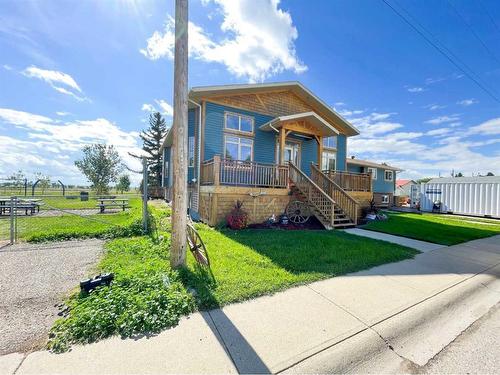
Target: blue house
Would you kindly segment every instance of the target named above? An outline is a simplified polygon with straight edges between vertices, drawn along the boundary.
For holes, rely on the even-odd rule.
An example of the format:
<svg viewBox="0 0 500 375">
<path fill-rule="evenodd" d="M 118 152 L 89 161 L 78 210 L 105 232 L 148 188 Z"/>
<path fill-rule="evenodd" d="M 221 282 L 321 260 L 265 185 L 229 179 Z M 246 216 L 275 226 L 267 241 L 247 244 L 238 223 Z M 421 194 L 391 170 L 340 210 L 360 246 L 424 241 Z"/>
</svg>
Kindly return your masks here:
<svg viewBox="0 0 500 375">
<path fill-rule="evenodd" d="M 278 216 L 290 207 L 300 207 L 293 212 L 286 211 L 294 219 L 300 220 L 300 211 L 315 215 L 326 228 L 342 227 L 356 224 L 361 210 L 373 196 L 371 175 L 365 170 L 351 171 L 346 159 L 348 138 L 359 134 L 358 130 L 299 82 L 231 85 L 192 88 L 189 94 L 188 133 L 188 187 L 190 208 L 198 213 L 203 220 L 212 225 L 222 222 L 237 200 L 242 201 L 251 222 L 262 222 L 273 215 Z M 170 199 L 173 176 L 171 164 L 173 152 L 172 145 L 174 129 L 169 130 L 162 147 L 164 164 L 163 177 L 166 198 Z"/>
<path fill-rule="evenodd" d="M 353 157 L 347 159 L 347 171 L 354 173 L 371 173 L 373 198 L 377 206 L 384 207 L 388 207 L 393 205 L 396 188 L 396 173 L 402 171 L 402 170 L 384 163 L 380 164 L 365 160 L 357 159 Z"/>
</svg>

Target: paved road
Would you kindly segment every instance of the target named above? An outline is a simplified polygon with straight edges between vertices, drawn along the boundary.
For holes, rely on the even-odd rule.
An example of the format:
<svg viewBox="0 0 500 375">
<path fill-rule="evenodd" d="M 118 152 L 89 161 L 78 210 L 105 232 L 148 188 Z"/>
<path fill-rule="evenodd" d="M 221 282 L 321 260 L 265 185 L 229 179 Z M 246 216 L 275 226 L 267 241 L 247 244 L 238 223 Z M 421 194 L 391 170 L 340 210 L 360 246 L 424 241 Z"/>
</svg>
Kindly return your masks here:
<svg viewBox="0 0 500 375">
<path fill-rule="evenodd" d="M 48 331 L 57 317 L 58 310 L 57 304 L 61 303 L 65 295 L 74 288 L 96 263 L 102 250 L 102 240 L 86 240 L 84 241 L 69 241 L 46 244 L 18 244 L 0 249 L 0 355 L 19 351 L 24 352 L 39 348 L 45 344 Z"/>
<path fill-rule="evenodd" d="M 436 373 L 447 374 L 488 374 L 500 373 L 500 303 L 486 315 L 477 321 L 445 348 L 418 372 L 432 374 Z"/>
</svg>

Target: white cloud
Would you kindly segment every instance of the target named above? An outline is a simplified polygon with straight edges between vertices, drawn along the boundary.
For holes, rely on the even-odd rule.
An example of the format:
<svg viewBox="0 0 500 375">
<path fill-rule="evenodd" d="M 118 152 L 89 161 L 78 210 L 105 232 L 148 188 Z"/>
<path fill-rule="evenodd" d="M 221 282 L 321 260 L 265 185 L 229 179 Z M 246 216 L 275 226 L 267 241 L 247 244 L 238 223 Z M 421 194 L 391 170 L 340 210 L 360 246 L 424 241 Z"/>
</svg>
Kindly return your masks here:
<svg viewBox="0 0 500 375">
<path fill-rule="evenodd" d="M 57 110 L 56 115 L 61 116 L 67 116 L 72 114 L 70 112 L 58 111 Z"/>
<path fill-rule="evenodd" d="M 79 101 L 89 100 L 88 98 L 78 95 L 83 93 L 80 87 L 76 82 L 70 75 L 63 72 L 51 70 L 47 70 L 39 68 L 34 66 L 30 66 L 21 72 L 24 76 L 31 78 L 36 78 L 44 81 L 50 85 L 54 89 L 59 92 L 73 97 Z"/>
<path fill-rule="evenodd" d="M 162 99 L 155 99 L 156 106 L 148 103 L 144 103 L 141 108 L 141 110 L 149 113 L 154 112 L 159 112 L 163 115 L 168 117 L 172 117 L 173 115 L 173 108 L 169 103 Z"/>
<path fill-rule="evenodd" d="M 161 100 L 155 100 L 155 102 L 159 105 L 162 110 L 162 114 L 163 114 L 166 116 L 173 116 L 173 107 L 168 103 L 164 100 L 160 99 Z"/>
<path fill-rule="evenodd" d="M 492 119 L 491 119 L 480 124 L 481 125 L 474 126 L 469 129 L 469 133 L 472 134 L 493 135 L 500 135 L 500 117 Z"/>
<path fill-rule="evenodd" d="M 446 115 L 444 116 L 439 116 L 435 118 L 425 121 L 425 123 L 434 125 L 438 125 L 444 123 L 450 123 L 455 122 L 459 120 L 459 116 L 457 115 L 452 115 L 448 116 Z"/>
<path fill-rule="evenodd" d="M 426 135 L 433 136 L 442 136 L 447 134 L 451 132 L 452 129 L 445 127 L 446 128 L 442 128 L 431 130 L 427 132 L 426 131 Z"/>
<path fill-rule="evenodd" d="M 500 118 L 491 119 L 473 128 L 468 132 L 454 132 L 452 125 L 458 122 L 445 122 L 449 126 L 424 132 L 410 132 L 404 131 L 404 125 L 391 119 L 392 114 L 388 113 L 381 116 L 374 113 L 359 118 L 353 117 L 346 118 L 359 128 L 361 134 L 348 140 L 348 155 L 355 155 L 359 158 L 382 162 L 399 167 L 406 170 L 397 177 L 406 178 L 417 178 L 429 176 L 445 175 L 453 169 L 458 170 L 467 175 L 474 173 L 492 171 L 496 174 L 500 173 L 500 152 L 493 154 L 483 154 L 477 148 L 483 146 L 500 143 L 500 137 L 479 141 L 471 141 L 468 137 L 474 134 L 500 135 Z M 439 140 L 431 143 L 428 137 L 435 137 Z M 376 121 L 380 117 L 384 118 L 384 121 Z M 447 116 L 458 118 L 458 115 Z"/>
<path fill-rule="evenodd" d="M 407 91 L 411 93 L 417 93 L 422 92 L 427 90 L 421 87 L 409 87 L 408 89 L 407 87 Z"/>
<path fill-rule="evenodd" d="M 11 65 L 6 64 L 5 63 L 2 67 L 6 70 L 10 71 L 14 69 L 10 66 Z"/>
<path fill-rule="evenodd" d="M 443 109 L 447 107 L 443 105 L 433 104 L 429 104 L 431 105 L 427 105 L 422 108 L 428 109 L 432 111 L 438 110 L 439 109 Z"/>
<path fill-rule="evenodd" d="M 473 98 L 469 99 L 464 99 L 460 101 L 457 101 L 457 104 L 464 106 L 469 106 L 477 103 L 480 102 Z"/>
<path fill-rule="evenodd" d="M 145 103 L 144 105 L 143 103 L 141 110 L 147 112 L 155 112 L 156 110 L 154 106 L 150 104 Z"/>
<path fill-rule="evenodd" d="M 80 173 L 76 174 L 73 163 L 79 155 L 81 149 L 84 145 L 94 143 L 113 144 L 126 164 L 135 169 L 140 169 L 140 162 L 127 153 L 141 154 L 139 136 L 138 132 L 127 132 L 121 129 L 115 124 L 104 118 L 98 118 L 94 120 L 79 120 L 62 123 L 58 120 L 54 120 L 48 117 L 21 111 L 5 108 L 0 108 L 0 123 L 17 128 L 23 135 L 23 140 L 10 137 L 9 142 L 0 142 L 0 153 L 3 155 L 0 162 L 0 169 L 7 173 L 21 168 L 32 172 L 41 170 L 54 176 L 59 176 L 76 181 L 82 182 L 83 178 Z M 140 176 L 130 176 L 137 182 Z"/>
<path fill-rule="evenodd" d="M 294 43 L 298 36 L 297 30 L 293 24 L 290 13 L 279 9 L 279 0 L 209 0 L 204 4 L 215 3 L 223 18 L 220 29 L 224 35 L 219 40 L 215 40 L 201 27 L 191 22 L 189 24 L 189 53 L 192 58 L 211 63 L 219 63 L 225 65 L 228 71 L 237 77 L 243 77 L 251 81 L 262 81 L 269 77 L 287 70 L 302 74 L 308 67 L 302 63 L 297 56 Z M 139 51 L 149 59 L 155 60 L 164 57 L 168 59 L 173 59 L 174 49 L 174 19 L 169 15 L 163 32 L 157 31 L 148 39 L 146 48 Z"/>
</svg>

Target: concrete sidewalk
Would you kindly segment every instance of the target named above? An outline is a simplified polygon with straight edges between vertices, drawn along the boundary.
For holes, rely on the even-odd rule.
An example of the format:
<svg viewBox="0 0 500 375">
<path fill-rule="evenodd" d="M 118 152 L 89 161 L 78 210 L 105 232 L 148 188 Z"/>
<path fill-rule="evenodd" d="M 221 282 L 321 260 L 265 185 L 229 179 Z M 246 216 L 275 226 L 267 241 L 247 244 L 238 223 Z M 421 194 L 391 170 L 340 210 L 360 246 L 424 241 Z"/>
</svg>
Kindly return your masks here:
<svg viewBox="0 0 500 375">
<path fill-rule="evenodd" d="M 345 232 L 356 235 L 384 241 L 393 243 L 412 248 L 424 252 L 435 250 L 442 248 L 447 246 L 419 240 L 412 239 L 394 235 L 368 230 L 357 228 L 344 229 Z"/>
<path fill-rule="evenodd" d="M 500 235 L 459 245 L 432 250 L 420 254 L 414 259 L 380 266 L 369 270 L 325 280 L 208 312 L 196 313 L 182 320 L 178 326 L 154 337 L 123 340 L 115 337 L 91 345 L 75 346 L 71 352 L 57 355 L 44 351 L 32 353 L 26 356 L 16 354 L 0 358 L 0 373 L 32 374 L 65 373 L 77 374 L 126 373 L 243 373 L 295 372 L 300 373 L 325 372 L 406 372 L 424 364 L 500 300 Z"/>
</svg>

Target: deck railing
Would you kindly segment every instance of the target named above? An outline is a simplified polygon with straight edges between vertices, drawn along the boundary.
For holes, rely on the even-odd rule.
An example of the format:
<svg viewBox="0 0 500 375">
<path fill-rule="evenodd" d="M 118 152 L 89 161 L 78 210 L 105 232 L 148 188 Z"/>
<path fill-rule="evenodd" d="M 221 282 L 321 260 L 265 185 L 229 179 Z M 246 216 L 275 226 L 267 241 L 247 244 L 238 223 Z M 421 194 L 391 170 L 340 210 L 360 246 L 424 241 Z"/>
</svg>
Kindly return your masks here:
<svg viewBox="0 0 500 375">
<path fill-rule="evenodd" d="M 200 184 L 205 185 L 221 185 L 244 186 L 279 188 L 288 188 L 288 166 L 284 165 L 271 164 L 225 159 L 221 159 L 219 155 L 215 157 L 202 163 L 200 176 L 201 176 Z"/>
<path fill-rule="evenodd" d="M 347 172 L 332 170 L 323 170 L 323 173 L 330 179 L 343 189 L 347 191 L 361 191 L 370 192 L 372 189 L 372 181 L 370 173 L 359 173 Z"/>
<path fill-rule="evenodd" d="M 290 179 L 300 191 L 305 196 L 309 203 L 313 205 L 330 225 L 333 227 L 335 222 L 335 202 L 329 195 L 302 171 L 290 162 L 289 167 Z"/>
<path fill-rule="evenodd" d="M 344 190 L 333 180 L 329 178 L 326 174 L 321 172 L 319 168 L 315 164 L 311 163 L 311 179 L 324 191 L 330 196 L 340 209 L 342 209 L 347 216 L 355 223 L 357 223 L 357 218 L 359 206 L 359 203 L 353 198 Z"/>
</svg>

